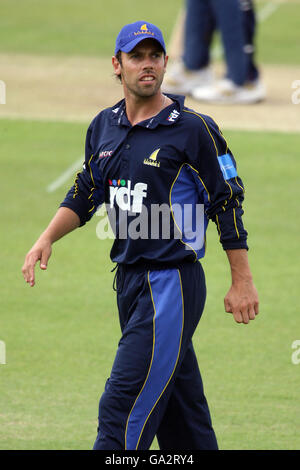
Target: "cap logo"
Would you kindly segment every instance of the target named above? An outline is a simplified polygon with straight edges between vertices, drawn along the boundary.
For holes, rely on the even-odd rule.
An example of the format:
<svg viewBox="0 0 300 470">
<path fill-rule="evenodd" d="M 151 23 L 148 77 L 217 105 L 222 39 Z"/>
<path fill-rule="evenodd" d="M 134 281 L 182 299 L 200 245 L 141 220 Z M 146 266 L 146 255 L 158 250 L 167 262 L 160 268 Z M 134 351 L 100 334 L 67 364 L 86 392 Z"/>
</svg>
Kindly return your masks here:
<svg viewBox="0 0 300 470">
<path fill-rule="evenodd" d="M 154 36 L 155 34 L 152 32 L 148 30 L 147 25 L 148 24 L 143 24 L 140 29 L 139 31 L 135 32 L 134 33 L 135 36 L 142 34 L 146 34 Z"/>
<path fill-rule="evenodd" d="M 118 51 L 122 51 L 126 53 L 132 51 L 135 46 L 141 41 L 147 38 L 157 40 L 164 52 L 166 53 L 165 45 L 162 33 L 158 27 L 150 23 L 144 22 L 143 21 L 137 21 L 137 22 L 126 25 L 122 28 L 117 37 L 115 47 L 115 56 Z"/>
</svg>

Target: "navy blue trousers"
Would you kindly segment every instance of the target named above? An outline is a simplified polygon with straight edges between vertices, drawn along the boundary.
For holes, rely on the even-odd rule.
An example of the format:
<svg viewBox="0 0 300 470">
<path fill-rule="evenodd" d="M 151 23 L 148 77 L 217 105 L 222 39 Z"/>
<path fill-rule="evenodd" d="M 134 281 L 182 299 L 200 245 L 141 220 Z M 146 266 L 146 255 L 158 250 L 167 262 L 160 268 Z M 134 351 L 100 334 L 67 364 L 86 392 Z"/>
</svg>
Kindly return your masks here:
<svg viewBox="0 0 300 470">
<path fill-rule="evenodd" d="M 210 51 L 213 36 L 216 30 L 220 31 L 227 67 L 227 71 L 226 76 L 238 85 L 242 85 L 247 81 L 252 81 L 258 78 L 259 72 L 254 59 L 255 44 L 256 20 L 253 0 L 186 0 L 186 18 L 184 38 L 184 48 L 183 61 L 188 69 L 195 70 L 205 67 L 211 62 Z"/>
<path fill-rule="evenodd" d="M 192 337 L 201 317 L 205 302 L 206 292 L 205 279 L 201 263 L 185 263 L 177 268 L 151 269 L 119 266 L 117 285 L 117 299 L 122 333 L 110 377 L 107 382 L 99 404 L 99 416 L 98 435 L 94 445 L 94 450 L 148 450 L 156 435 L 161 450 L 177 450 L 182 449 L 197 450 L 218 448 L 207 402 L 204 394 L 202 381 L 192 342 Z"/>
</svg>

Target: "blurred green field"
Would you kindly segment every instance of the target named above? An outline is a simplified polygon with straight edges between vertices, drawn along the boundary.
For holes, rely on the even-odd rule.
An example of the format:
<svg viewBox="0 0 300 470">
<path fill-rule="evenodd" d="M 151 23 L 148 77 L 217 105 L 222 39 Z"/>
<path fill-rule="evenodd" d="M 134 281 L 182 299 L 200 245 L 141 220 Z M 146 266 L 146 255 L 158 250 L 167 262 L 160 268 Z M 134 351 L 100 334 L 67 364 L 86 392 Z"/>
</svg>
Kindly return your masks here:
<svg viewBox="0 0 300 470">
<path fill-rule="evenodd" d="M 45 189 L 83 154 L 87 124 L 76 123 L 18 120 L 0 118 L 1 205 L 0 322 L 0 339 L 6 343 L 6 365 L 0 364 L 0 449 L 90 449 L 96 437 L 98 402 L 111 368 L 120 333 L 109 253 L 112 240 L 99 240 L 96 235 L 97 215 L 86 225 L 55 244 L 47 272 L 37 270 L 37 284 L 33 289 L 24 283 L 21 272 L 24 256 L 51 218 L 72 182 L 73 177 L 53 193 Z M 298 254 L 300 185 L 299 134 L 241 131 L 223 129 L 246 187 L 245 224 L 249 234 L 249 258 L 261 301 L 260 314 L 249 326 L 235 324 L 230 314 L 224 313 L 223 298 L 229 288 L 230 276 L 226 256 L 219 243 L 216 228 L 212 223 L 208 230 L 207 254 L 203 262 L 207 280 L 208 294 L 205 313 L 195 334 L 194 341 L 220 449 L 300 449 L 299 411 L 300 366 L 291 362 L 293 340 L 300 339 L 300 329 L 298 317 L 300 264 Z M 91 0 L 88 5 L 79 0 L 22 0 L 0 0 L 0 52 L 51 55 L 110 56 L 116 33 L 123 23 L 141 17 L 160 24 L 169 38 L 181 3 L 177 0 L 152 1 L 150 12 L 146 3 L 117 1 L 107 2 Z M 259 28 L 258 41 L 259 58 L 262 63 L 298 65 L 299 4 L 292 2 L 281 5 Z M 257 1 L 260 9 L 270 2 Z"/>
<path fill-rule="evenodd" d="M 142 19 L 158 24 L 164 32 L 166 40 L 170 39 L 176 17 L 182 4 L 182 0 L 152 0 L 150 10 L 145 2 L 114 0 L 107 2 L 103 0 L 90 0 L 88 6 L 81 0 L 43 0 L 42 4 L 37 0 L 0 0 L 0 52 L 25 53 L 60 55 L 71 54 L 89 56 L 110 56 L 113 50 L 112 40 L 124 23 Z M 270 20 L 268 15 L 258 28 L 257 42 L 258 46 L 258 58 L 262 63 L 278 64 L 294 64 L 299 53 L 299 36 L 300 4 L 293 1 L 279 4 L 279 7 L 271 15 Z M 276 5 L 279 1 L 257 0 L 256 4 L 258 13 L 271 3 Z"/>
<path fill-rule="evenodd" d="M 110 240 L 101 241 L 96 238 L 97 215 L 88 225 L 56 243 L 47 272 L 37 272 L 37 285 L 32 289 L 24 283 L 20 272 L 25 253 L 53 214 L 72 181 L 50 195 L 45 189 L 82 151 L 86 126 L 75 124 L 1 120 L 1 167 L 5 169 L 5 177 L 2 181 L 2 192 L 5 202 L 2 206 L 1 255 L 1 339 L 5 341 L 7 349 L 7 365 L 0 365 L 1 388 L 0 401 L 0 449 L 89 449 L 95 439 L 98 400 L 110 371 L 119 335 L 115 294 L 112 289 L 112 265 L 109 258 Z M 223 298 L 229 286 L 229 270 L 213 224 L 209 228 L 207 256 L 203 262 L 207 277 L 208 295 L 206 309 L 194 340 L 221 449 L 298 449 L 300 444 L 299 431 L 300 412 L 298 407 L 300 367 L 291 363 L 291 344 L 299 336 L 298 305 L 298 283 L 300 268 L 296 258 L 299 228 L 298 210 L 300 165 L 298 154 L 300 135 L 225 131 L 237 160 L 247 189 L 245 220 L 250 237 L 249 255 L 261 302 L 261 312 L 256 321 L 247 326 L 235 324 L 230 315 L 224 313 Z"/>
<path fill-rule="evenodd" d="M 167 35 L 171 32 L 178 9 L 181 4 L 181 0 L 153 0 L 149 11 L 145 2 L 114 0 L 109 2 L 102 0 L 90 0 L 88 5 L 81 0 L 43 0 L 41 8 L 41 2 L 37 0 L 27 0 L 20 2 L 16 0 L 0 0 L 1 13 L 0 20 L 0 51 L 45 54 L 81 54 L 89 56 L 98 55 L 111 55 L 113 49 L 112 40 L 124 24 L 142 19 L 162 25 Z"/>
</svg>

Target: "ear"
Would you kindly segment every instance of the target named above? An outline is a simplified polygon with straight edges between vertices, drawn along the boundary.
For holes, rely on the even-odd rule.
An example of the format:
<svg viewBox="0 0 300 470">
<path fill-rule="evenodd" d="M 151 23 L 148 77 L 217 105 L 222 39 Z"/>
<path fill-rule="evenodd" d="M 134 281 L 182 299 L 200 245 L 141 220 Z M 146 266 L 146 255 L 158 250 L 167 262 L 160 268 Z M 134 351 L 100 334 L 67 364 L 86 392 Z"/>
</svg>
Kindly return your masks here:
<svg viewBox="0 0 300 470">
<path fill-rule="evenodd" d="M 117 58 L 114 55 L 112 58 L 112 64 L 114 71 L 115 74 L 117 75 L 121 75 L 121 65 Z"/>
<path fill-rule="evenodd" d="M 166 72 L 168 61 L 169 60 L 169 56 L 166 55 L 165 57 L 164 70 Z"/>
</svg>

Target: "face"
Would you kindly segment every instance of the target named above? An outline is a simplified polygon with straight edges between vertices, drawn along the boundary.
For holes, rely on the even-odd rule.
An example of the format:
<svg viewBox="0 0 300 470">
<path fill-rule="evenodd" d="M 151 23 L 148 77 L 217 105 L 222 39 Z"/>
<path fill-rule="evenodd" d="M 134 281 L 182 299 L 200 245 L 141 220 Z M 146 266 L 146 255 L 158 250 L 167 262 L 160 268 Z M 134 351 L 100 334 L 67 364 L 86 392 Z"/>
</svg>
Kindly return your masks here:
<svg viewBox="0 0 300 470">
<path fill-rule="evenodd" d="M 121 76 L 125 97 L 130 94 L 140 98 L 154 96 L 159 90 L 161 86 L 166 68 L 168 57 L 165 55 L 157 41 L 151 39 L 147 39 L 142 41 L 129 53 L 122 52 L 121 59 L 121 63 L 113 56 L 113 66 L 116 74 Z"/>
</svg>

